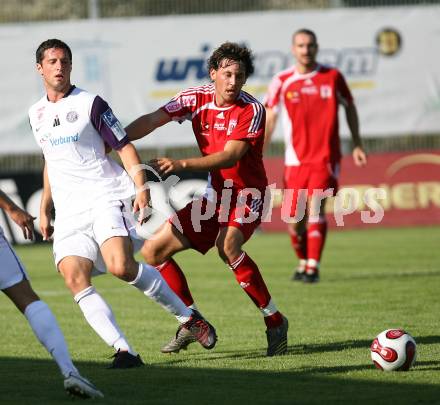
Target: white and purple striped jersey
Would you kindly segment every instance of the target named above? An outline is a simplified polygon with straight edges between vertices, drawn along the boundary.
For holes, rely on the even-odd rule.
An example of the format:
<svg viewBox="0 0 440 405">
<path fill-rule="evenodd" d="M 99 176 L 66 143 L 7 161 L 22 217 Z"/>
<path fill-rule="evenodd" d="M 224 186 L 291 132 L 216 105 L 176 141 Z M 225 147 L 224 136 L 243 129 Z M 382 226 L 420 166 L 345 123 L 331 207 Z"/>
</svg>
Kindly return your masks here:
<svg viewBox="0 0 440 405">
<path fill-rule="evenodd" d="M 69 92 L 60 100 L 54 103 L 49 101 L 45 95 L 29 109 L 29 120 L 36 141 L 42 149 L 46 163 L 57 219 L 64 218 L 95 208 L 106 205 L 111 201 L 127 199 L 135 194 L 134 184 L 124 169 L 105 153 L 105 143 L 117 151 L 129 142 L 124 129 L 108 105 L 102 98 L 72 86 Z"/>
</svg>

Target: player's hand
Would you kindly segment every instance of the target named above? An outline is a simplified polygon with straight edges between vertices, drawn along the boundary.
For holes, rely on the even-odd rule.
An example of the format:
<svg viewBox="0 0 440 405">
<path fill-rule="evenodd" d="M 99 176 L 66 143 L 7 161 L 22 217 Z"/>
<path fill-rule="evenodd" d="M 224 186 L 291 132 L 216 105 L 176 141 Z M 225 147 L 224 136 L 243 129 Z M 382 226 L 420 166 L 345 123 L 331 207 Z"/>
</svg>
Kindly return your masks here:
<svg viewBox="0 0 440 405">
<path fill-rule="evenodd" d="M 182 163 L 180 160 L 176 160 L 169 158 L 163 157 L 161 158 L 154 159 L 149 162 L 149 163 L 159 174 L 164 175 L 174 172 L 182 171 L 184 168 Z"/>
<path fill-rule="evenodd" d="M 138 221 L 141 225 L 146 222 L 147 222 L 150 217 L 152 212 L 152 208 L 150 195 L 150 191 L 148 188 L 137 193 L 135 199 L 133 203 L 133 213 L 139 213 L 138 217 Z"/>
<path fill-rule="evenodd" d="M 52 238 L 54 230 L 54 228 L 51 224 L 51 218 L 50 214 L 40 214 L 40 230 L 44 241 L 50 241 Z"/>
<path fill-rule="evenodd" d="M 367 163 L 367 156 L 363 149 L 359 146 L 358 146 L 354 148 L 352 154 L 354 162 L 356 166 L 361 167 L 365 166 Z"/>
<path fill-rule="evenodd" d="M 34 224 L 33 222 L 36 218 L 32 216 L 28 213 L 17 206 L 13 208 L 8 212 L 10 217 L 22 230 L 24 238 L 30 240 L 34 240 Z"/>
</svg>

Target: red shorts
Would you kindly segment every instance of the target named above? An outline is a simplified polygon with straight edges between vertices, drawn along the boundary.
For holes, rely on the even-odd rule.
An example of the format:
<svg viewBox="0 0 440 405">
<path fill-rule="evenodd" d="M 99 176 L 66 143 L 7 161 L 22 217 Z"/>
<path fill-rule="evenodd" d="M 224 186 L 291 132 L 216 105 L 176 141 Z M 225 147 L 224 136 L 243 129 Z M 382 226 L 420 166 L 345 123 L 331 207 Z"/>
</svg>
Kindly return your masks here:
<svg viewBox="0 0 440 405">
<path fill-rule="evenodd" d="M 172 216 L 169 220 L 173 226 L 183 234 L 190 242 L 193 248 L 204 255 L 210 248 L 214 246 L 220 229 L 226 227 L 235 227 L 239 229 L 243 235 L 245 243 L 249 239 L 255 230 L 260 224 L 264 198 L 253 198 L 249 195 L 246 199 L 232 198 L 229 209 L 218 202 L 211 202 L 204 198 L 198 199 L 191 202 Z"/>
<path fill-rule="evenodd" d="M 308 197 L 315 196 L 320 197 L 324 196 L 327 197 L 337 195 L 338 187 L 339 164 L 322 164 L 318 165 L 305 164 L 297 166 L 285 166 L 284 175 L 284 194 L 283 211 L 288 210 L 291 217 L 295 215 L 299 195 L 304 200 Z"/>
</svg>

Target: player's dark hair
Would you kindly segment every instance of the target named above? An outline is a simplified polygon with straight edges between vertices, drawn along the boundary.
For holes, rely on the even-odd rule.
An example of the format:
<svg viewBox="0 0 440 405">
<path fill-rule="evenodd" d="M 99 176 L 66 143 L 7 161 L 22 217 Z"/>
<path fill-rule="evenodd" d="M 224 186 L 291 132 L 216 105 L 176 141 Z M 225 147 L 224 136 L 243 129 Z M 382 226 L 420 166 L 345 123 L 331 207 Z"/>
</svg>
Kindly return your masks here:
<svg viewBox="0 0 440 405">
<path fill-rule="evenodd" d="M 71 50 L 67 44 L 62 41 L 58 39 L 48 39 L 40 44 L 36 51 L 36 63 L 41 64 L 42 61 L 44 57 L 44 52 L 49 49 L 54 48 L 63 49 L 67 54 L 69 57 L 71 63 L 72 61 L 72 54 Z"/>
<path fill-rule="evenodd" d="M 240 46 L 239 44 L 230 42 L 225 42 L 216 49 L 208 60 L 207 63 L 208 73 L 211 69 L 218 70 L 221 65 L 222 60 L 227 60 L 244 63 L 245 70 L 245 74 L 246 80 L 254 72 L 253 57 L 251 50 L 244 46 Z"/>
<path fill-rule="evenodd" d="M 315 33 L 311 30 L 304 28 L 303 28 L 294 32 L 293 36 L 292 37 L 292 42 L 294 42 L 296 36 L 300 34 L 303 34 L 308 35 L 312 37 L 315 44 L 317 44 L 317 37 Z"/>
</svg>

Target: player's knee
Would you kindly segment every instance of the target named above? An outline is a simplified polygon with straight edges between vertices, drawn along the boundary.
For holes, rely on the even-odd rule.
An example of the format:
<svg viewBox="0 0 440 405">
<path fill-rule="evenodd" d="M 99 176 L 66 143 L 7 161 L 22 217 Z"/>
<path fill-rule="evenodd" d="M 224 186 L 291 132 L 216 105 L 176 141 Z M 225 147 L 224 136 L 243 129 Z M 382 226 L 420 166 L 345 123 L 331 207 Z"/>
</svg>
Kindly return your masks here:
<svg viewBox="0 0 440 405">
<path fill-rule="evenodd" d="M 132 280 L 136 275 L 138 271 L 138 265 L 134 261 L 127 258 L 120 258 L 118 259 L 114 259 L 108 266 L 108 271 L 115 276 L 121 279 L 126 280 Z"/>
<path fill-rule="evenodd" d="M 168 259 L 168 257 L 166 256 L 164 251 L 157 248 L 152 244 L 145 242 L 140 252 L 145 262 L 153 266 L 158 266 L 160 265 Z"/>
<path fill-rule="evenodd" d="M 77 273 L 66 273 L 62 276 L 64 276 L 64 281 L 67 288 L 73 293 L 75 293 L 82 290 L 87 283 L 87 281 L 83 274 Z"/>
<path fill-rule="evenodd" d="M 241 249 L 233 239 L 226 238 L 226 239 L 216 241 L 216 246 L 220 257 L 224 262 L 229 263 L 233 262 L 241 253 Z"/>
</svg>

